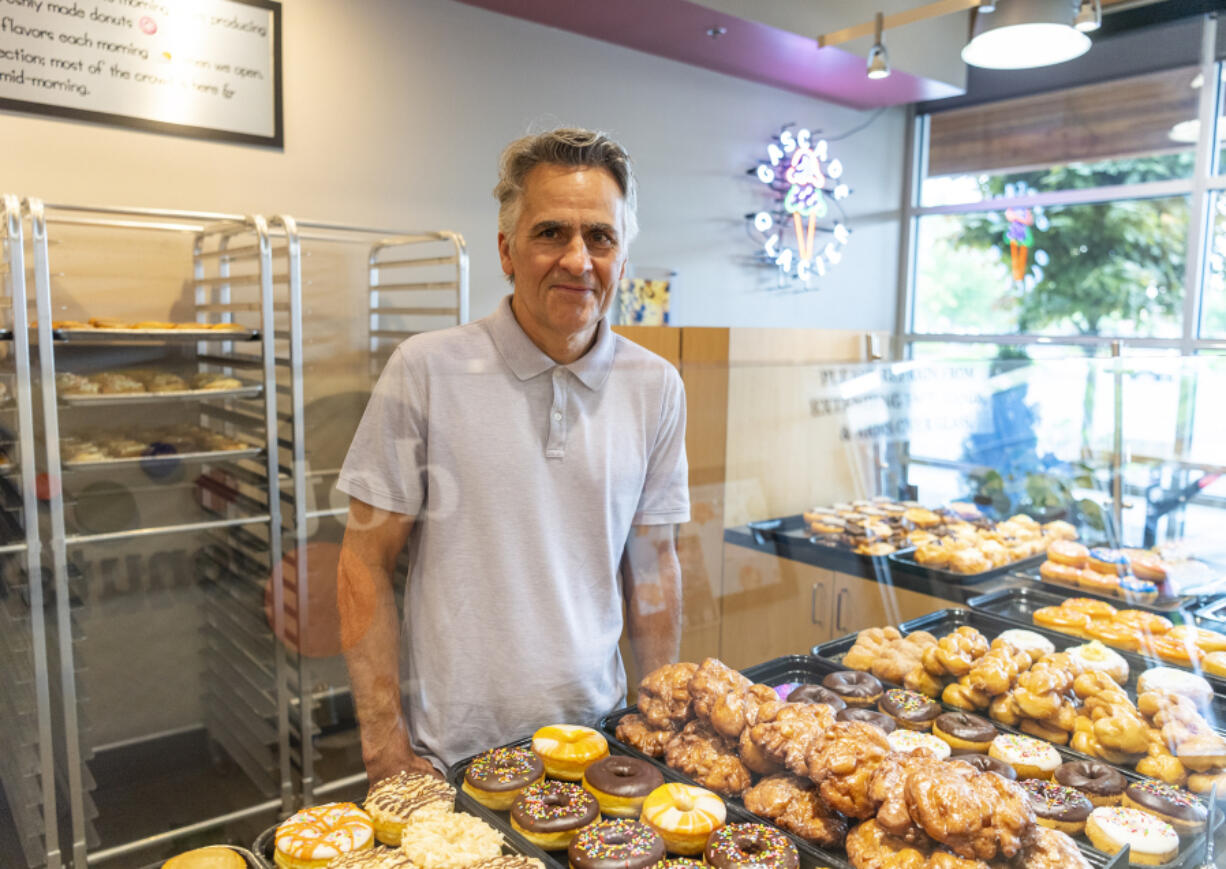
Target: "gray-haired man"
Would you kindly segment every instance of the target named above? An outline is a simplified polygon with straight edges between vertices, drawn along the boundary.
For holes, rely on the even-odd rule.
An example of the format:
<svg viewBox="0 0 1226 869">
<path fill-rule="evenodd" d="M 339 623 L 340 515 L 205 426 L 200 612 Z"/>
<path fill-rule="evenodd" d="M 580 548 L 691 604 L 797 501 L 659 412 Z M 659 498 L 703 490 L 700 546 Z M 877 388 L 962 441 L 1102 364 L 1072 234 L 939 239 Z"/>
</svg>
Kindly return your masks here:
<svg viewBox="0 0 1226 869">
<path fill-rule="evenodd" d="M 625 150 L 601 133 L 564 128 L 514 141 L 503 152 L 496 195 L 500 202 L 498 248 L 503 270 L 514 289 L 491 316 L 474 323 L 412 337 L 396 350 L 378 382 L 345 461 L 338 487 L 352 497 L 339 574 L 341 623 L 368 775 L 372 782 L 403 769 L 432 772 L 431 759 L 446 764 L 553 723 L 591 723 L 625 698 L 625 675 L 617 643 L 624 624 L 642 672 L 675 660 L 679 650 L 680 572 L 674 546 L 674 527 L 689 518 L 683 386 L 671 364 L 612 333 L 605 318 L 625 268 L 628 244 L 636 231 L 634 179 Z M 407 636 L 407 705 L 402 707 L 397 657 L 399 635 L 391 576 L 398 553 L 413 534 L 404 619 Z"/>
</svg>

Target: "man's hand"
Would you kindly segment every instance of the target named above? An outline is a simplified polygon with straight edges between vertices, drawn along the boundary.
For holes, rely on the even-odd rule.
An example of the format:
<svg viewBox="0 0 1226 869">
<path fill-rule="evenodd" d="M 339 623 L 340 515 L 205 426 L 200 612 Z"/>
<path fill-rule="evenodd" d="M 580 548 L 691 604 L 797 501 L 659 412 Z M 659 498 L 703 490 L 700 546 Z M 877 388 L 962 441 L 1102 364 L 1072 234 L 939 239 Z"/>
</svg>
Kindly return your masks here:
<svg viewBox="0 0 1226 869">
<path fill-rule="evenodd" d="M 621 569 L 627 616 L 627 632 L 640 673 L 646 675 L 661 666 L 677 661 L 680 651 L 681 615 L 681 573 L 675 546 L 675 526 L 671 525 L 633 526 L 623 554 Z"/>
<path fill-rule="evenodd" d="M 371 784 L 403 770 L 440 775 L 431 765 L 412 750 L 410 736 L 402 710 L 399 682 L 399 626 L 391 575 L 412 526 L 412 518 L 378 509 L 351 498 L 349 519 L 342 546 L 338 575 L 338 601 L 341 635 L 361 736 L 363 759 Z"/>
</svg>

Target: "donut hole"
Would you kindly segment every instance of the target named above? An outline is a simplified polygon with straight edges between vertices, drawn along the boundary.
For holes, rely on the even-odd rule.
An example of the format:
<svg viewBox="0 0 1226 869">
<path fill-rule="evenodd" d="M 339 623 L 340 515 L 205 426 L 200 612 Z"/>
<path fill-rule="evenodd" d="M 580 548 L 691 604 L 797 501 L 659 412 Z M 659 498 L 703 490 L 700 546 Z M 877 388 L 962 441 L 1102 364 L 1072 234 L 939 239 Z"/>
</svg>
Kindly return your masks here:
<svg viewBox="0 0 1226 869">
<path fill-rule="evenodd" d="M 636 775 L 636 771 L 629 764 L 621 763 L 608 765 L 608 771 L 617 777 L 626 778 L 631 778 Z"/>
<path fill-rule="evenodd" d="M 552 794 L 546 794 L 542 799 L 542 801 L 545 805 L 553 807 L 564 807 L 569 805 L 570 801 L 562 795 L 550 793 Z"/>
<path fill-rule="evenodd" d="M 757 836 L 743 836 L 735 838 L 734 842 L 738 849 L 746 855 L 751 857 L 755 857 L 767 852 L 771 849 L 770 845 Z"/>
<path fill-rule="evenodd" d="M 611 832 L 601 838 L 604 845 L 611 846 L 624 846 L 630 844 L 630 837 L 623 832 Z"/>
</svg>

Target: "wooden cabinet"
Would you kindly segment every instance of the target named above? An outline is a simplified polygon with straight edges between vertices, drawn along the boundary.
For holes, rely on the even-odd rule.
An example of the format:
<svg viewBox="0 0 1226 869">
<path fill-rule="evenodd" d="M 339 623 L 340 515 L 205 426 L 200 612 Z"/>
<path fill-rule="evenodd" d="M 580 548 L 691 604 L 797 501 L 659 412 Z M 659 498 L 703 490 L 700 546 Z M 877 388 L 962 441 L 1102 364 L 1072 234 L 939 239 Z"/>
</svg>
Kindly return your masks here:
<svg viewBox="0 0 1226 869">
<path fill-rule="evenodd" d="M 833 573 L 834 591 L 830 621 L 834 638 L 871 627 L 894 625 L 942 609 L 961 605 L 945 599 L 900 588 L 887 582 L 880 582 L 842 573 Z"/>
</svg>

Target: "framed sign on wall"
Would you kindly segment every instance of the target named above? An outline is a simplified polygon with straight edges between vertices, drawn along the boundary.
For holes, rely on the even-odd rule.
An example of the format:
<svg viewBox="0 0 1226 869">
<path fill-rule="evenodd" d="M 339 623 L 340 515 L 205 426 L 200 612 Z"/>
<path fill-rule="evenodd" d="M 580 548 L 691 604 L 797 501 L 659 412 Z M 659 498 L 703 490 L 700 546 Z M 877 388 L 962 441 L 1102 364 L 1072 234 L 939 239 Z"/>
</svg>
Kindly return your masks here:
<svg viewBox="0 0 1226 869">
<path fill-rule="evenodd" d="M 281 3 L 274 0 L 0 0 L 0 108 L 200 138 L 282 147 L 283 143 L 281 28 Z"/>
</svg>

